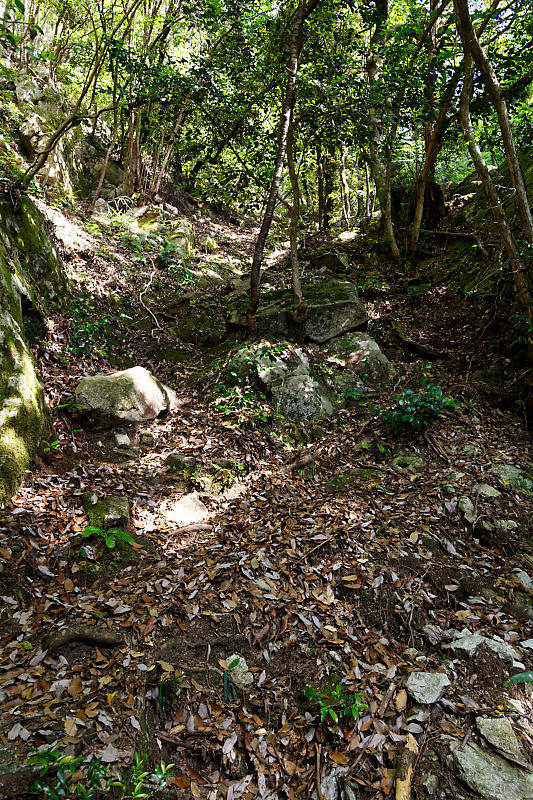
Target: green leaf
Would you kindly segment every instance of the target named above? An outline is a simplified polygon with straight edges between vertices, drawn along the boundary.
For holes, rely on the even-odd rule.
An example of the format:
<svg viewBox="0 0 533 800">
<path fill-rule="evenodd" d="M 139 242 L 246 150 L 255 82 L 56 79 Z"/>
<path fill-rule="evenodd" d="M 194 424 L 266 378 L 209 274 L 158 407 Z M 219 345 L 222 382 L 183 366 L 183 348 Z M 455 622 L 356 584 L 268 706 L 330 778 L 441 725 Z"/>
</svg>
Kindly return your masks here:
<svg viewBox="0 0 533 800">
<path fill-rule="evenodd" d="M 329 708 L 329 714 L 336 724 L 337 723 L 339 722 L 339 718 L 336 712 L 333 708 Z"/>
<path fill-rule="evenodd" d="M 102 529 L 96 526 L 87 526 L 82 533 L 82 538 L 87 538 L 93 536 L 100 536 L 104 533 Z"/>
<path fill-rule="evenodd" d="M 230 671 L 234 668 L 240 663 L 241 660 L 238 656 L 237 658 L 232 660 L 232 661 L 228 666 L 228 670 L 230 670 Z"/>
<path fill-rule="evenodd" d="M 525 672 L 518 673 L 514 675 L 507 681 L 506 681 L 505 685 L 521 683 L 533 683 L 533 671 L 527 671 Z"/>
<path fill-rule="evenodd" d="M 116 542 L 115 536 L 113 535 L 107 535 L 105 539 L 106 546 L 111 549 L 115 548 Z"/>
</svg>

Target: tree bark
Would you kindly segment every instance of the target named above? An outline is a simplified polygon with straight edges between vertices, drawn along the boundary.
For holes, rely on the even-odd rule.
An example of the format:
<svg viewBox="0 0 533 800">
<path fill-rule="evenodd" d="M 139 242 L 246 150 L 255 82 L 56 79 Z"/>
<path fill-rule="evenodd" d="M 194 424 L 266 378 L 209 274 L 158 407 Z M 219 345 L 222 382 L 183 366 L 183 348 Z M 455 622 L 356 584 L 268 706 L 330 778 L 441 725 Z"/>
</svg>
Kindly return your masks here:
<svg viewBox="0 0 533 800">
<path fill-rule="evenodd" d="M 370 140 L 371 169 L 376 191 L 376 196 L 379 201 L 381 210 L 385 241 L 389 244 L 392 256 L 395 262 L 399 263 L 401 259 L 400 253 L 395 236 L 391 213 L 391 162 L 392 154 L 390 148 L 387 148 L 387 160 L 384 164 L 381 153 L 385 134 L 378 110 L 371 106 L 369 116 L 372 122 L 372 134 Z M 388 18 L 388 0 L 375 0 L 377 18 L 375 28 L 370 41 L 370 51 L 366 67 L 367 77 L 369 84 L 374 84 L 377 80 L 381 71 L 382 57 L 380 50 L 385 43 L 386 33 L 385 29 Z"/>
<path fill-rule="evenodd" d="M 465 54 L 469 53 L 478 69 L 497 114 L 502 136 L 506 159 L 515 193 L 515 199 L 522 225 L 524 234 L 529 243 L 533 245 L 533 217 L 530 209 L 525 182 L 518 159 L 506 103 L 497 77 L 479 41 L 471 19 L 467 0 L 454 0 L 454 6 L 457 29 L 460 36 Z"/>
<path fill-rule="evenodd" d="M 287 142 L 287 162 L 291 185 L 292 193 L 292 203 L 289 210 L 290 220 L 290 253 L 291 271 L 293 290 L 299 306 L 303 305 L 303 296 L 300 277 L 298 257 L 298 226 L 300 214 L 300 193 L 297 174 L 294 159 L 293 147 L 294 133 L 294 119 L 291 113 L 291 120 L 288 133 Z"/>
<path fill-rule="evenodd" d="M 343 214 L 346 229 L 349 230 L 351 221 L 351 213 L 350 192 L 346 174 L 346 149 L 343 144 L 341 147 L 341 157 L 339 173 L 339 179 L 342 202 Z"/>
<path fill-rule="evenodd" d="M 255 246 L 250 275 L 250 299 L 247 311 L 247 327 L 249 336 L 254 336 L 256 332 L 256 314 L 259 304 L 260 278 L 263 255 L 267 237 L 271 226 L 281 181 L 291 113 L 294 104 L 296 80 L 299 58 L 303 43 L 303 28 L 305 21 L 321 0 L 299 0 L 293 22 L 288 69 L 288 75 L 285 92 L 283 99 L 277 138 L 278 146 L 273 175 L 262 222 Z"/>
<path fill-rule="evenodd" d="M 506 253 L 510 263 L 515 287 L 519 300 L 529 318 L 533 319 L 533 296 L 531 283 L 526 265 L 520 256 L 513 238 L 512 232 L 487 165 L 477 142 L 471 120 L 470 111 L 470 103 L 473 92 L 473 84 L 474 68 L 473 57 L 470 51 L 466 51 L 464 62 L 465 73 L 463 87 L 461 95 L 459 115 L 467 146 L 483 186 L 491 211 L 494 220 L 497 227 Z"/>
</svg>

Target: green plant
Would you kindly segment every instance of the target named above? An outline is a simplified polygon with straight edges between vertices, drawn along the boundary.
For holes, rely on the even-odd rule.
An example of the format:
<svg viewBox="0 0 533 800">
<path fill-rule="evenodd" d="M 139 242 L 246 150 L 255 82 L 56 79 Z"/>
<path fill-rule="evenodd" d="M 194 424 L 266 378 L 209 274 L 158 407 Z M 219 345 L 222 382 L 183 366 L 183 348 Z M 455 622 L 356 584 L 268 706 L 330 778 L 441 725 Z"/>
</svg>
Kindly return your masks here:
<svg viewBox="0 0 533 800">
<path fill-rule="evenodd" d="M 51 451 L 51 450 L 56 451 L 61 447 L 61 444 L 60 440 L 56 440 L 52 442 L 48 442 L 47 440 L 43 440 L 42 444 L 44 445 L 43 450 L 44 453 Z"/>
<path fill-rule="evenodd" d="M 521 683 L 533 683 L 533 671 L 527 671 L 525 672 L 517 673 L 510 678 L 505 684 L 506 685 Z"/>
<path fill-rule="evenodd" d="M 62 800 L 66 798 L 80 800 L 89 800 L 97 795 L 101 790 L 110 785 L 109 781 L 106 777 L 106 768 L 99 759 L 94 759 L 88 764 L 83 756 L 76 757 L 59 753 L 59 744 L 55 743 L 54 747 L 36 752 L 29 757 L 29 764 L 39 764 L 41 768 L 38 777 L 31 786 L 32 791 L 37 792 L 46 800 Z"/>
<path fill-rule="evenodd" d="M 99 353 L 105 355 L 108 349 L 108 332 L 115 327 L 117 322 L 126 319 L 132 319 L 125 313 L 100 315 L 95 303 L 92 293 L 83 293 L 79 297 L 72 298 L 72 309 L 70 317 L 71 327 L 69 341 L 69 350 L 76 355 Z"/>
<path fill-rule="evenodd" d="M 341 683 L 333 684 L 327 685 L 326 689 L 322 690 L 308 684 L 305 688 L 304 693 L 307 698 L 317 703 L 321 722 L 325 722 L 328 717 L 337 724 L 341 718 L 352 718 L 354 721 L 358 719 L 361 711 L 369 708 L 364 694 L 359 692 L 349 693 L 345 692 L 345 688 Z"/>
<path fill-rule="evenodd" d="M 151 772 L 145 770 L 146 756 L 135 752 L 131 769 L 125 774 L 118 777 L 108 775 L 108 766 L 103 764 L 99 757 L 88 762 L 85 756 L 73 756 L 60 753 L 57 742 L 53 747 L 35 751 L 29 758 L 29 765 L 37 764 L 41 766 L 39 775 L 30 788 L 32 792 L 38 793 L 45 800 L 90 800 L 108 792 L 111 787 L 119 788 L 118 800 L 146 800 L 153 797 L 165 784 L 172 773 L 173 764 L 166 765 L 163 761 Z"/>
<path fill-rule="evenodd" d="M 104 530 L 96 526 L 87 526 L 81 534 L 83 538 L 97 537 L 110 549 L 114 549 L 116 545 L 117 539 L 131 545 L 135 544 L 135 539 L 128 533 L 122 530 L 114 529 Z"/>
<path fill-rule="evenodd" d="M 386 427 L 396 436 L 407 430 L 418 431 L 423 431 L 431 424 L 435 423 L 444 410 L 454 410 L 457 406 L 456 400 L 443 394 L 442 389 L 431 382 L 425 381 L 422 390 L 417 394 L 411 389 L 404 389 L 395 399 L 395 405 L 387 409 L 377 409 Z"/>
</svg>

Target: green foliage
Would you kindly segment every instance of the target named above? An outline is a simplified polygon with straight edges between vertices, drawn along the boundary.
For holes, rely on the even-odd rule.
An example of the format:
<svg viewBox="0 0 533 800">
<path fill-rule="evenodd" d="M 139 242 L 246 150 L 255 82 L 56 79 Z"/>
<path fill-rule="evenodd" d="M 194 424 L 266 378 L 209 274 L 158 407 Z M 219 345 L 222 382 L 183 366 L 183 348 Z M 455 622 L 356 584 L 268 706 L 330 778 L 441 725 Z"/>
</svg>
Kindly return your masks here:
<svg viewBox="0 0 533 800">
<path fill-rule="evenodd" d="M 100 314 L 97 308 L 94 296 L 90 293 L 83 293 L 78 296 L 71 298 L 71 303 L 69 348 L 70 352 L 76 355 L 93 355 L 98 354 L 107 355 L 109 347 L 108 338 L 116 323 L 131 318 L 124 313 L 116 314 Z"/>
<path fill-rule="evenodd" d="M 308 684 L 305 688 L 304 695 L 312 701 L 317 703 L 321 722 L 325 721 L 329 718 L 336 724 L 343 718 L 355 721 L 359 718 L 361 711 L 365 710 L 369 708 L 366 696 L 360 692 L 355 692 L 349 693 L 345 691 L 345 687 L 340 683 L 334 684 L 329 685 L 326 689 L 322 690 Z"/>
<path fill-rule="evenodd" d="M 122 541 L 130 545 L 135 544 L 135 539 L 128 533 L 122 530 L 114 529 L 104 530 L 96 526 L 87 526 L 81 534 L 83 538 L 89 538 L 94 537 L 98 538 L 110 549 L 114 549 L 118 540 Z"/>
<path fill-rule="evenodd" d="M 38 751 L 30 757 L 29 764 L 39 764 L 41 768 L 38 777 L 31 787 L 31 791 L 38 793 L 46 800 L 63 800 L 67 798 L 74 800 L 89 800 L 96 797 L 101 790 L 111 785 L 110 780 L 106 778 L 107 767 L 103 765 L 101 759 L 94 759 L 88 764 L 83 756 L 76 757 L 60 753 L 58 743 L 51 748 Z M 81 771 L 85 773 L 81 780 L 73 777 Z"/>
<path fill-rule="evenodd" d="M 172 764 L 166 765 L 163 761 L 151 772 L 145 769 L 146 756 L 135 753 L 131 769 L 124 775 L 118 778 L 108 774 L 108 765 L 98 758 L 89 761 L 83 756 L 76 757 L 59 752 L 59 744 L 56 743 L 53 747 L 37 751 L 30 756 L 28 764 L 33 765 L 38 764 L 41 768 L 38 777 L 30 788 L 32 792 L 38 793 L 43 800 L 91 800 L 109 792 L 113 788 L 120 790 L 111 794 L 118 800 L 149 800 L 162 788 L 172 773 Z"/>
<path fill-rule="evenodd" d="M 413 431 L 417 432 L 424 431 L 429 425 L 434 424 L 442 413 L 447 410 L 454 410 L 457 406 L 457 400 L 444 395 L 441 388 L 429 381 L 424 381 L 424 385 L 418 394 L 411 389 L 404 389 L 395 398 L 395 406 L 385 409 L 378 409 L 378 412 L 386 427 L 393 435 L 398 436 L 407 431 Z"/>
</svg>

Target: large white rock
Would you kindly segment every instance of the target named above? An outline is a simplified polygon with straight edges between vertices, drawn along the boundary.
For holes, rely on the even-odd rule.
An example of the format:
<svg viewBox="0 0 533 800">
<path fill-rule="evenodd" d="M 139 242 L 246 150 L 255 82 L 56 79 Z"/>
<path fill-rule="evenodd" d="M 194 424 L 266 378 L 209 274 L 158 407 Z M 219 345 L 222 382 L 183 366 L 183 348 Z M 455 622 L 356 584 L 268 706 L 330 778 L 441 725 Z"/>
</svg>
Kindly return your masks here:
<svg viewBox="0 0 533 800">
<path fill-rule="evenodd" d="M 511 764 L 505 759 L 493 752 L 485 753 L 480 747 L 469 745 L 465 746 L 460 742 L 453 742 L 450 746 L 451 751 L 450 766 L 455 775 L 475 792 L 488 800 L 525 800 L 533 795 L 533 774 L 517 766 Z"/>
<path fill-rule="evenodd" d="M 173 409 L 176 404 L 175 392 L 160 382 L 145 368 L 137 366 L 129 369 L 105 375 L 88 376 L 82 379 L 76 389 L 70 408 L 71 415 L 77 420 L 105 428 L 109 428 L 126 423 L 136 423 L 155 418 L 165 412 Z"/>
</svg>

